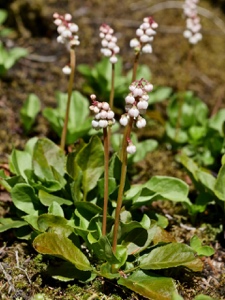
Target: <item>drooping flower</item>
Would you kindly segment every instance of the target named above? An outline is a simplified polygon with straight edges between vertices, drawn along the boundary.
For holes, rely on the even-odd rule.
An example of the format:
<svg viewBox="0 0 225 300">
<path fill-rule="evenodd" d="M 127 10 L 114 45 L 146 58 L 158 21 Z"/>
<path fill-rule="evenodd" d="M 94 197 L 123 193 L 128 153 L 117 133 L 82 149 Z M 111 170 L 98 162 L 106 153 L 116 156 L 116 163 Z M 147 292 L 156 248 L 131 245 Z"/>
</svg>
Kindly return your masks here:
<svg viewBox="0 0 225 300">
<path fill-rule="evenodd" d="M 95 114 L 95 117 L 93 121 L 92 122 L 92 127 L 97 130 L 111 126 L 114 124 L 115 124 L 114 113 L 107 102 L 100 102 L 96 100 L 96 95 L 92 94 L 90 97 L 92 101 L 92 105 L 88 108 Z"/>
<path fill-rule="evenodd" d="M 183 7 L 183 11 L 186 18 L 186 28 L 183 34 L 185 38 L 187 38 L 188 39 L 190 44 L 196 44 L 202 39 L 202 35 L 200 32 L 201 28 L 200 19 L 198 15 L 197 6 L 198 0 L 185 0 L 185 3 Z"/>
<path fill-rule="evenodd" d="M 101 52 L 104 56 L 109 57 L 110 62 L 113 64 L 117 62 L 118 60 L 116 56 L 116 54 L 118 54 L 120 50 L 120 49 L 117 44 L 117 38 L 114 34 L 113 36 L 114 31 L 110 26 L 106 24 L 102 24 L 99 29 L 100 31 L 100 38 L 102 39 L 101 46 L 102 44 Z"/>
<path fill-rule="evenodd" d="M 137 37 L 132 39 L 130 42 L 130 47 L 135 49 L 136 52 L 151 53 L 152 53 L 152 48 L 151 43 L 153 40 L 156 33 L 155 29 L 159 26 L 158 25 L 154 20 L 152 17 L 146 17 L 143 19 L 143 23 L 140 26 L 136 31 L 136 35 Z"/>
</svg>

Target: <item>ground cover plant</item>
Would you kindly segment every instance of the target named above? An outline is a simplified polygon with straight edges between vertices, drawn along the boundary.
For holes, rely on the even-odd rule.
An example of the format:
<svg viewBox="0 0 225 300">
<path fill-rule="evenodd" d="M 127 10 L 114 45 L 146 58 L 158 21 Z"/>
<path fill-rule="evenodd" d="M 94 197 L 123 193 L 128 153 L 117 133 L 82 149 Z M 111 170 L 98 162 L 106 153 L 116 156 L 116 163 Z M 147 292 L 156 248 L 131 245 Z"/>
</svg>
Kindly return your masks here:
<svg viewBox="0 0 225 300">
<path fill-rule="evenodd" d="M 1 173 L 1 184 L 11 195 L 13 203 L 10 212 L 10 217 L 1 218 L 1 232 L 14 228 L 17 237 L 32 243 L 35 250 L 48 257 L 55 256 L 61 259 L 49 263 L 46 270 L 47 275 L 65 282 L 75 280 L 85 283 L 102 278 L 127 288 L 149 299 L 183 299 L 178 293 L 175 283 L 176 273 L 184 274 L 187 267 L 192 272 L 201 272 L 203 268 L 203 257 L 212 255 L 214 251 L 211 247 L 204 245 L 198 237 L 194 236 L 185 242 L 178 242 L 165 229 L 168 225 L 168 220 L 159 213 L 154 213 L 150 206 L 158 201 L 182 204 L 184 208 L 189 207 L 188 211 L 191 217 L 206 210 L 206 204 L 224 204 L 223 175 L 223 165 L 219 173 L 217 180 L 200 170 L 190 158 L 181 155 L 178 159 L 188 170 L 193 183 L 197 182 L 196 189 L 201 196 L 205 195 L 209 201 L 193 204 L 189 198 L 189 185 L 179 178 L 164 176 L 151 176 L 144 183 L 134 182 L 128 168 L 132 168 L 133 163 L 142 160 L 146 155 L 146 150 L 136 158 L 142 145 L 138 148 L 139 131 L 143 131 L 149 120 L 147 114 L 153 86 L 147 79 L 137 77 L 138 62 L 141 52 L 152 52 L 151 44 L 157 25 L 152 17 L 146 17 L 137 32 L 137 38 L 131 40 L 131 45 L 136 49 L 131 82 L 127 87 L 125 98 L 125 107 L 121 116 L 114 112 L 114 80 L 118 50 L 112 28 L 105 24 L 100 27 L 100 36 L 102 40 L 102 53 L 107 56 L 112 66 L 111 75 L 108 79 L 111 86 L 108 102 L 100 100 L 98 94 L 90 94 L 90 101 L 77 92 L 72 92 L 76 61 L 75 50 L 80 43 L 77 34 L 78 28 L 73 22 L 70 14 L 54 14 L 59 35 L 58 42 L 69 45 L 70 55 L 70 64 L 63 68 L 63 72 L 69 76 L 68 93 L 59 95 L 58 109 L 45 111 L 44 115 L 61 138 L 60 147 L 48 138 L 31 138 L 26 144 L 23 150 L 14 149 L 9 158 L 9 176 L 2 168 Z M 31 127 L 37 115 L 38 109 L 29 114 L 29 100 L 20 113 L 27 132 Z M 223 114 L 215 125 L 222 137 Z M 115 132 L 122 132 L 116 142 L 112 151 L 111 144 Z M 41 294 L 33 295 L 33 299 L 40 298 L 47 299 L 49 295 Z M 214 299 L 200 294 L 194 299 Z M 4 275 L 8 275 L 4 263 L 1 268 Z M 92 120 L 87 110 L 87 106 L 95 117 Z M 124 130 L 115 125 L 118 119 Z M 10 289 L 15 289 L 7 276 Z M 72 143 L 76 140 L 75 146 L 64 147 Z M 76 119 L 81 116 L 83 121 L 79 123 Z M 159 143 L 155 142 L 154 149 Z"/>
</svg>

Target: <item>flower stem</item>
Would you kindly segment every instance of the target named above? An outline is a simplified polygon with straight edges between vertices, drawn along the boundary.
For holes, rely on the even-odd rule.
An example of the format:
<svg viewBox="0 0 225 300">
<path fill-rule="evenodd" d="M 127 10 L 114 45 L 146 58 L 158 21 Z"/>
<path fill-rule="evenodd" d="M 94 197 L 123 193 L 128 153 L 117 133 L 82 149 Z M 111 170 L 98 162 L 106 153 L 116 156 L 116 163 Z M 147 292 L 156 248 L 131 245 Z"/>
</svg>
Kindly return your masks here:
<svg viewBox="0 0 225 300">
<path fill-rule="evenodd" d="M 103 236 L 106 235 L 107 219 L 108 201 L 108 178 L 109 160 L 109 139 L 108 132 L 107 128 L 103 128 L 104 149 L 104 171 L 104 198 L 103 215 L 102 230 L 102 234 Z"/>
<path fill-rule="evenodd" d="M 66 111 L 65 115 L 64 124 L 61 137 L 61 141 L 60 146 L 62 150 L 64 150 L 66 142 L 67 128 L 68 126 L 69 114 L 71 99 L 72 92 L 74 79 L 75 75 L 76 57 L 75 53 L 75 49 L 71 47 L 70 50 L 70 64 L 71 70 L 68 87 L 68 97 Z"/>
<path fill-rule="evenodd" d="M 127 126 L 125 130 L 123 141 L 122 150 L 122 163 L 121 172 L 119 189 L 118 194 L 116 211 L 115 215 L 115 219 L 113 233 L 113 244 L 112 249 L 115 254 L 116 250 L 117 244 L 117 239 L 119 224 L 120 213 L 122 205 L 123 195 L 126 177 L 127 169 L 127 153 L 126 149 L 127 143 L 127 138 L 131 136 L 130 135 L 132 127 L 133 122 L 133 118 L 131 117 Z"/>
<path fill-rule="evenodd" d="M 112 63 L 111 79 L 111 88 L 110 95 L 109 104 L 111 109 L 113 110 L 114 108 L 114 93 L 115 77 L 115 65 L 116 64 Z"/>
<path fill-rule="evenodd" d="M 140 55 L 140 51 L 138 51 L 135 55 L 133 68 L 132 81 L 132 82 L 136 80 L 137 70 L 139 57 Z"/>
</svg>

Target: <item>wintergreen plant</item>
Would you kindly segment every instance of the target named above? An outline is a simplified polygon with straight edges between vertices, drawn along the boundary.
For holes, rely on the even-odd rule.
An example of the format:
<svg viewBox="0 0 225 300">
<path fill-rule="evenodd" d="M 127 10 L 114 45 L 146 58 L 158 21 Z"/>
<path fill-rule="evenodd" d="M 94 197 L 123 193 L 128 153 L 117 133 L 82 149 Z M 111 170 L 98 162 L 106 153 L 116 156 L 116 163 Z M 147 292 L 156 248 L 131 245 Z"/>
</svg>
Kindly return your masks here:
<svg viewBox="0 0 225 300">
<path fill-rule="evenodd" d="M 68 115 L 67 135 L 66 136 L 65 144 L 68 145 L 72 144 L 80 138 L 87 139 L 89 136 L 89 132 L 91 128 L 91 119 L 89 116 L 89 102 L 87 98 L 83 96 L 80 92 L 74 90 L 71 94 L 70 105 L 70 109 Z M 59 138 L 61 137 L 63 129 L 66 111 L 67 111 L 68 95 L 65 93 L 57 92 L 55 96 L 57 103 L 57 107 L 55 108 L 48 107 L 43 110 L 43 116 L 47 119 L 50 124 L 51 128 L 55 131 Z"/>
<path fill-rule="evenodd" d="M 3 77 L 8 71 L 8 70 L 12 68 L 19 59 L 28 55 L 28 51 L 26 49 L 19 47 L 15 47 L 12 49 L 7 50 L 2 41 L 0 41 L 0 77 Z M 6 10 L 0 9 L 0 37 L 6 37 L 13 32 L 9 28 L 4 28 L 3 24 L 7 18 L 8 14 Z"/>
<path fill-rule="evenodd" d="M 75 33 L 77 33 L 79 28 L 78 28 L 77 24 L 71 22 L 72 18 L 72 14 L 59 15 L 58 13 L 54 13 L 53 17 L 55 18 L 54 22 L 57 27 L 57 30 L 59 35 L 57 38 L 57 42 L 60 43 L 65 44 L 65 45 L 70 52 L 70 61 L 69 66 L 64 67 L 63 70 L 64 73 L 70 75 L 68 87 L 68 96 L 65 116 L 64 121 L 63 129 L 61 135 L 61 148 L 64 149 L 65 147 L 66 140 L 67 136 L 67 130 L 69 119 L 69 115 L 71 99 L 72 92 L 75 73 L 76 61 L 75 47 L 79 45 L 80 44 L 78 35 Z"/>
<path fill-rule="evenodd" d="M 110 26 L 106 24 L 102 24 L 100 27 L 100 37 L 102 40 L 101 44 L 102 44 L 101 52 L 105 57 L 109 57 L 109 60 L 112 66 L 111 71 L 111 89 L 110 93 L 109 104 L 112 109 L 114 108 L 114 92 L 115 72 L 115 64 L 117 63 L 118 59 L 116 55 L 117 54 L 118 54 L 120 49 L 119 48 L 117 44 L 117 39 L 115 35 L 113 35 L 114 31 Z"/>
<path fill-rule="evenodd" d="M 23 127 L 26 133 L 28 133 L 31 129 L 33 124 L 34 124 L 37 114 L 40 112 L 41 108 L 41 104 L 39 98 L 34 94 L 30 94 L 27 98 L 22 107 L 20 111 L 20 119 Z"/>
<path fill-rule="evenodd" d="M 225 121 L 225 110 L 223 109 L 219 110 L 215 115 L 208 117 L 209 112 L 208 108 L 204 102 L 193 94 L 193 93 L 189 91 L 184 93 L 175 94 L 170 98 L 167 110 L 168 121 L 166 123 L 166 136 L 173 147 L 180 149 L 183 152 L 194 159 L 195 161 L 204 166 L 211 166 L 217 162 L 224 152 L 225 149 L 223 125 Z M 177 120 L 181 112 L 182 117 L 180 121 L 179 128 L 177 128 Z M 178 99 L 182 97 L 183 99 L 182 108 Z"/>
<path fill-rule="evenodd" d="M 185 0 L 184 9 L 184 14 L 186 18 L 186 29 L 183 34 L 184 34 L 184 37 L 187 38 L 190 44 L 196 44 L 202 39 L 202 35 L 200 32 L 201 28 L 200 19 L 198 15 L 197 8 L 198 0 Z"/>
<path fill-rule="evenodd" d="M 188 185 L 180 179 L 163 176 L 154 176 L 145 183 L 131 186 L 127 176 L 128 156 L 138 149 L 132 141 L 132 131 L 135 125 L 141 131 L 146 124 L 144 115 L 148 106 L 149 94 L 153 88 L 152 84 L 143 78 L 137 80 L 137 55 L 145 46 L 149 49 L 154 29 L 157 25 L 152 18 L 146 18 L 138 33 L 140 48 L 136 47 L 136 54 L 131 83 L 125 99 L 125 114 L 121 117 L 120 123 L 125 126 L 121 150 L 109 157 L 109 143 L 108 126 L 115 124 L 114 113 L 107 102 L 100 102 L 96 96 L 92 93 L 90 109 L 94 114 L 94 120 L 88 119 L 84 108 L 87 102 L 77 101 L 77 93 L 73 102 L 72 87 L 75 65 L 75 56 L 74 45 L 79 43 L 74 33 L 78 29 L 71 21 L 71 14 L 62 15 L 54 14 L 56 24 L 60 35 L 58 41 L 69 45 L 71 56 L 71 69 L 67 102 L 64 94 L 57 110 L 48 110 L 46 114 L 57 131 L 68 122 L 71 111 L 75 111 L 79 116 L 71 126 L 71 139 L 76 140 L 81 133 L 87 121 L 97 130 L 103 130 L 103 144 L 98 134 L 94 135 L 87 141 L 80 139 L 75 145 L 74 150 L 67 155 L 64 154 L 65 137 L 60 148 L 47 138 L 32 138 L 26 145 L 24 151 L 14 149 L 10 157 L 10 169 L 12 176 L 7 177 L 2 169 L 0 173 L 0 183 L 11 193 L 13 218 L 0 218 L 0 233 L 14 227 L 17 237 L 30 240 L 37 252 L 62 258 L 57 268 L 49 266 L 47 272 L 56 279 L 67 281 L 76 279 L 82 282 L 89 282 L 98 276 L 112 280 L 150 299 L 172 299 L 173 295 L 178 295 L 174 280 L 163 275 L 164 269 L 179 267 L 188 268 L 195 273 L 202 270 L 203 264 L 198 255 L 206 254 L 206 250 L 197 239 L 191 241 L 191 246 L 178 242 L 163 229 L 160 217 L 151 220 L 149 212 L 140 213 L 140 209 L 158 199 L 185 203 L 191 205 L 188 195 Z M 67 112 L 64 124 L 58 124 L 61 119 L 63 110 Z M 70 110 L 70 103 L 76 104 L 78 109 Z"/>
</svg>

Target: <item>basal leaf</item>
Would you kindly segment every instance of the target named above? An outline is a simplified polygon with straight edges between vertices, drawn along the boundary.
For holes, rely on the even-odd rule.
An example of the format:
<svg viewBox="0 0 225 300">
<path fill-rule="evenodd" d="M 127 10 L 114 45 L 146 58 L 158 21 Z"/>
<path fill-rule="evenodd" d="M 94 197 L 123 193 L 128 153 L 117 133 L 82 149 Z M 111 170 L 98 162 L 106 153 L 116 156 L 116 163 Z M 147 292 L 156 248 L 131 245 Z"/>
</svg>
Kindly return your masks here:
<svg viewBox="0 0 225 300">
<path fill-rule="evenodd" d="M 221 200 L 225 201 L 225 165 L 222 165 L 222 166 L 219 171 L 218 176 L 216 180 L 214 191 L 217 197 Z"/>
<path fill-rule="evenodd" d="M 99 137 L 97 136 L 93 136 L 90 141 L 78 154 L 76 160 L 83 173 L 83 176 L 82 181 L 83 185 L 84 199 L 86 199 L 87 193 L 97 185 L 98 180 L 102 174 L 104 169 L 104 155 L 102 143 Z"/>
<path fill-rule="evenodd" d="M 82 271 L 91 271 L 92 269 L 91 265 L 86 256 L 82 253 L 80 249 L 75 246 L 70 239 L 61 234 L 60 235 L 55 233 L 44 233 L 39 235 L 34 239 L 33 244 L 35 250 L 39 252 L 39 253 L 51 255 L 55 256 L 70 262 L 71 263 L 78 269 Z"/>
<path fill-rule="evenodd" d="M 0 232 L 2 232 L 6 231 L 10 229 L 19 228 L 23 226 L 27 225 L 27 222 L 19 220 L 14 220 L 10 218 L 0 218 Z"/>
<path fill-rule="evenodd" d="M 37 215 L 38 213 L 38 209 L 40 209 L 41 205 L 36 195 L 34 190 L 30 185 L 23 183 L 17 183 L 11 190 L 11 194 L 14 205 L 20 210 L 28 214 L 33 215 Z"/>
<path fill-rule="evenodd" d="M 171 294 L 176 293 L 176 289 L 174 281 L 170 278 L 167 278 L 158 276 L 150 275 L 147 273 L 140 270 L 139 270 L 135 272 L 130 276 L 128 278 L 122 277 L 119 279 L 118 284 L 120 284 L 145 297 L 152 300 L 171 300 L 173 295 Z"/>
<path fill-rule="evenodd" d="M 69 206 L 73 204 L 74 203 L 70 200 L 65 199 L 61 197 L 56 196 L 46 192 L 47 191 L 39 190 L 38 196 L 42 204 L 46 206 L 49 206 L 54 202 L 58 203 L 60 205 L 67 205 Z"/>
<path fill-rule="evenodd" d="M 158 247 L 154 249 L 148 254 L 142 257 L 140 257 L 140 268 L 143 269 L 155 269 L 153 270 L 175 267 L 185 265 L 195 260 L 196 259 L 195 255 L 195 251 L 190 247 L 184 244 L 178 243 L 171 243 L 166 245 Z"/>
</svg>

